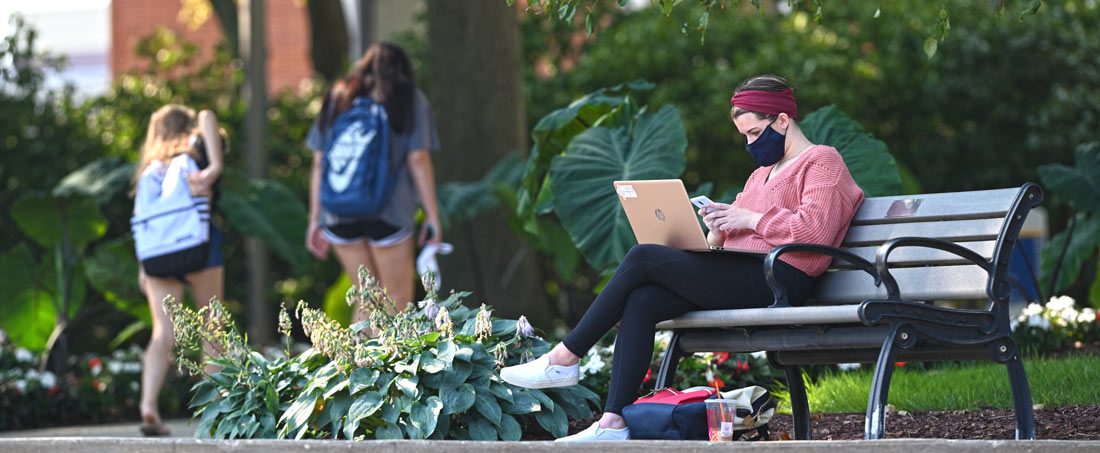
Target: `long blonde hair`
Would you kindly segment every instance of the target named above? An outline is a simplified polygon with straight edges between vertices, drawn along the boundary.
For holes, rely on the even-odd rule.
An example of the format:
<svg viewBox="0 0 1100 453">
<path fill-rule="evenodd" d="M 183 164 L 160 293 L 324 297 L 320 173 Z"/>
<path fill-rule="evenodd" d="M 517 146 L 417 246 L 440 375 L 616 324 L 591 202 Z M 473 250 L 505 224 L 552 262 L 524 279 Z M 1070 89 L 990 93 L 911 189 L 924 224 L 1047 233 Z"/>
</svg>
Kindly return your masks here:
<svg viewBox="0 0 1100 453">
<path fill-rule="evenodd" d="M 135 183 L 149 164 L 155 161 L 167 162 L 175 156 L 184 153 L 195 153 L 189 143 L 189 139 L 196 126 L 196 115 L 194 110 L 185 106 L 173 104 L 168 104 L 159 109 L 151 116 L 145 141 L 141 151 L 140 159 L 134 177 Z"/>
</svg>

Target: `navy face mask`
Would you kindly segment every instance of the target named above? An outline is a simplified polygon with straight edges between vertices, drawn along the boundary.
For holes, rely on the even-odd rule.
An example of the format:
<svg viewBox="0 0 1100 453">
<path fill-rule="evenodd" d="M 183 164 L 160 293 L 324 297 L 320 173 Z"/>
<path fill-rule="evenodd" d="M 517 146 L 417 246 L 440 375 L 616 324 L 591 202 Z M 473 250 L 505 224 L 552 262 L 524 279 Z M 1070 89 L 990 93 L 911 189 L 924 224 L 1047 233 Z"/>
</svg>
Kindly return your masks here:
<svg viewBox="0 0 1100 453">
<path fill-rule="evenodd" d="M 748 150 L 757 164 L 764 167 L 774 165 L 783 157 L 784 153 L 785 134 L 780 133 L 771 127 L 774 122 L 770 123 L 756 140 L 746 145 Z"/>
</svg>

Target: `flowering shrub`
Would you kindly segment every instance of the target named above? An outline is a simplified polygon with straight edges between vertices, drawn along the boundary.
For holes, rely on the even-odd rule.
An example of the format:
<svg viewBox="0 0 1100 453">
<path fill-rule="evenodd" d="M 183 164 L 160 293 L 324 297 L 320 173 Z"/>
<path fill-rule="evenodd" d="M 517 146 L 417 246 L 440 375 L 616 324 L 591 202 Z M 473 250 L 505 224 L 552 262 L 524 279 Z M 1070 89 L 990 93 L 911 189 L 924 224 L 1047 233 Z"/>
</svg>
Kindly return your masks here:
<svg viewBox="0 0 1100 453">
<path fill-rule="evenodd" d="M 300 301 L 295 313 L 313 348 L 294 357 L 269 358 L 249 350 L 218 301 L 196 313 L 168 299 L 165 305 L 175 324 L 182 365 L 202 377 L 191 405 L 200 421 L 195 434 L 200 437 L 231 438 L 247 437 L 376 439 L 411 438 L 494 440 L 520 440 L 524 424 L 537 423 L 559 438 L 567 433 L 568 417 L 587 418 L 592 415 L 590 404 L 598 403 L 598 396 L 583 386 L 541 390 L 517 388 L 501 381 L 497 369 L 529 360 L 549 350 L 550 345 L 536 335 L 524 316 L 517 320 L 493 319 L 487 306 L 473 310 L 460 303 L 469 293 L 454 293 L 439 302 L 429 275 L 423 283 L 429 295 L 426 300 L 400 311 L 363 268 L 358 283 L 347 292 L 348 304 L 369 314 L 369 319 L 346 328 Z M 199 351 L 203 342 L 213 345 L 220 353 L 205 363 L 223 367 L 210 373 L 186 357 L 190 351 Z M 280 315 L 280 330 L 288 336 L 293 321 L 284 307 Z M 369 339 L 364 333 L 375 332 L 377 336 Z"/>
<path fill-rule="evenodd" d="M 1078 310 L 1073 299 L 1067 296 L 1053 297 L 1044 305 L 1033 303 L 1027 306 L 1019 316 L 1010 323 L 1016 342 L 1023 351 L 1034 354 L 1042 354 L 1063 350 L 1079 342 L 1091 342 L 1100 341 L 1100 323 L 1095 309 L 1088 307 Z"/>
<path fill-rule="evenodd" d="M 109 356 L 84 355 L 71 357 L 68 374 L 60 376 L 48 371 L 38 372 L 40 358 L 26 349 L 3 345 L 0 349 L 0 430 L 24 429 L 62 424 L 95 422 L 129 417 L 137 420 L 137 407 L 140 395 L 141 359 L 143 352 L 136 346 L 126 350 L 117 350 Z M 167 385 L 164 395 L 166 413 L 180 410 L 178 402 L 173 407 L 171 402 L 179 400 L 184 391 L 176 386 Z"/>
<path fill-rule="evenodd" d="M 717 353 L 698 353 L 684 357 L 681 361 L 673 378 L 671 387 L 681 389 L 704 385 L 725 388 L 738 388 L 754 385 L 765 387 L 775 387 L 776 380 L 782 382 L 783 376 L 782 371 L 772 368 L 767 362 L 764 352 L 759 352 L 748 354 L 733 354 L 725 352 Z M 611 374 L 611 364 L 615 346 L 597 346 L 591 348 L 581 362 L 582 382 L 601 394 L 606 394 Z M 642 393 L 653 389 L 656 374 L 672 336 L 671 331 L 659 331 L 655 336 L 653 361 L 644 379 Z"/>
</svg>

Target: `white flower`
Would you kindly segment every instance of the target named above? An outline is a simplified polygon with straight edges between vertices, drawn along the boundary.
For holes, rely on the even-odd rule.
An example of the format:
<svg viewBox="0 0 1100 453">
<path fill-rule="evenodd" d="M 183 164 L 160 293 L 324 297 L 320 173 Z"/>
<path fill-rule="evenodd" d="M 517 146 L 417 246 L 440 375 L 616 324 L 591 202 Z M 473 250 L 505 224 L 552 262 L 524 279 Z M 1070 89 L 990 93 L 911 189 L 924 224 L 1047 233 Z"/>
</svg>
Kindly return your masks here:
<svg viewBox="0 0 1100 453">
<path fill-rule="evenodd" d="M 34 356 L 29 350 L 19 347 L 15 351 L 15 356 L 17 361 L 23 363 L 32 363 L 34 360 Z"/>
<path fill-rule="evenodd" d="M 1075 302 L 1073 298 L 1066 296 L 1061 296 L 1057 297 L 1054 297 L 1046 304 L 1046 308 L 1056 311 L 1061 311 L 1074 306 Z"/>
<path fill-rule="evenodd" d="M 862 364 L 860 363 L 839 363 L 837 365 L 840 370 L 847 371 L 849 370 L 861 368 Z"/>
<path fill-rule="evenodd" d="M 12 383 L 16 390 L 20 393 L 25 393 L 27 384 L 25 380 L 19 379 L 15 379 L 17 380 L 12 381 Z"/>
<path fill-rule="evenodd" d="M 1076 318 L 1076 323 L 1092 323 L 1096 321 L 1096 311 L 1092 308 L 1085 308 L 1081 310 Z"/>
<path fill-rule="evenodd" d="M 142 364 L 139 362 L 126 362 L 123 367 L 123 371 L 133 374 L 139 374 L 142 370 Z"/>
<path fill-rule="evenodd" d="M 1037 327 L 1043 330 L 1050 330 L 1050 324 L 1049 320 L 1045 319 L 1038 315 L 1032 315 L 1027 318 L 1027 325 L 1030 327 Z"/>
<path fill-rule="evenodd" d="M 139 391 L 140 387 L 137 381 L 131 381 L 130 383 L 130 387 L 132 391 L 136 392 Z"/>
<path fill-rule="evenodd" d="M 25 379 L 29 381 L 38 381 L 40 376 L 40 375 L 36 370 L 32 369 L 31 369 L 27 371 L 25 375 Z"/>
<path fill-rule="evenodd" d="M 766 358 L 766 351 L 756 351 L 756 352 L 749 353 L 751 357 L 758 360 L 764 358 Z"/>
<path fill-rule="evenodd" d="M 48 389 L 53 388 L 56 384 L 56 377 L 51 371 L 47 371 L 41 374 L 41 383 L 44 388 Z"/>
<path fill-rule="evenodd" d="M 110 374 L 114 375 L 118 375 L 122 370 L 123 366 L 122 362 L 111 360 L 113 361 L 106 361 L 106 366 Z M 93 374 L 97 373 L 94 369 Z"/>
<path fill-rule="evenodd" d="M 667 350 L 667 349 L 672 337 L 672 332 L 667 330 L 662 330 L 655 335 L 655 348 L 662 350 Z"/>
<path fill-rule="evenodd" d="M 91 371 L 92 376 L 98 376 L 101 372 L 103 367 L 102 363 L 98 362 L 95 365 L 90 368 L 90 373 Z"/>
<path fill-rule="evenodd" d="M 714 380 L 714 375 L 713 371 L 709 368 L 708 368 L 705 375 L 706 382 L 713 382 Z"/>
<path fill-rule="evenodd" d="M 586 354 L 584 363 L 581 365 L 580 370 L 583 374 L 587 375 L 596 374 L 605 368 L 607 364 L 606 363 L 595 349 L 592 349 Z"/>
<path fill-rule="evenodd" d="M 1044 309 L 1042 305 L 1035 303 L 1031 303 L 1024 309 L 1020 316 L 1021 320 L 1025 319 L 1029 316 L 1035 315 L 1039 315 L 1043 313 Z"/>
<path fill-rule="evenodd" d="M 1014 332 L 1015 332 L 1020 324 L 1020 320 L 1016 319 L 1015 319 L 1010 322 L 1010 330 Z"/>
<path fill-rule="evenodd" d="M 0 344 L 5 344 L 7 341 L 7 337 L 8 339 L 6 332 L 2 329 L 0 329 Z"/>
</svg>

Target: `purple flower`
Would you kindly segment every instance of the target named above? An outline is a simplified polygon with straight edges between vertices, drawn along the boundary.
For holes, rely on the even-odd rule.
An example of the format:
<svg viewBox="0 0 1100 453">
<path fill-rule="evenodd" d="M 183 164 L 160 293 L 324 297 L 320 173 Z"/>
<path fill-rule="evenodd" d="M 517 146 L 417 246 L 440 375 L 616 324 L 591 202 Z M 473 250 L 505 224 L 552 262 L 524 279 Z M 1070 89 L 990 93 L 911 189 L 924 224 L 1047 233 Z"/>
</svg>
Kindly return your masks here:
<svg viewBox="0 0 1100 453">
<path fill-rule="evenodd" d="M 516 336 L 522 338 L 531 337 L 535 334 L 532 325 L 528 321 L 526 317 L 521 315 L 517 321 L 516 326 Z"/>
</svg>

